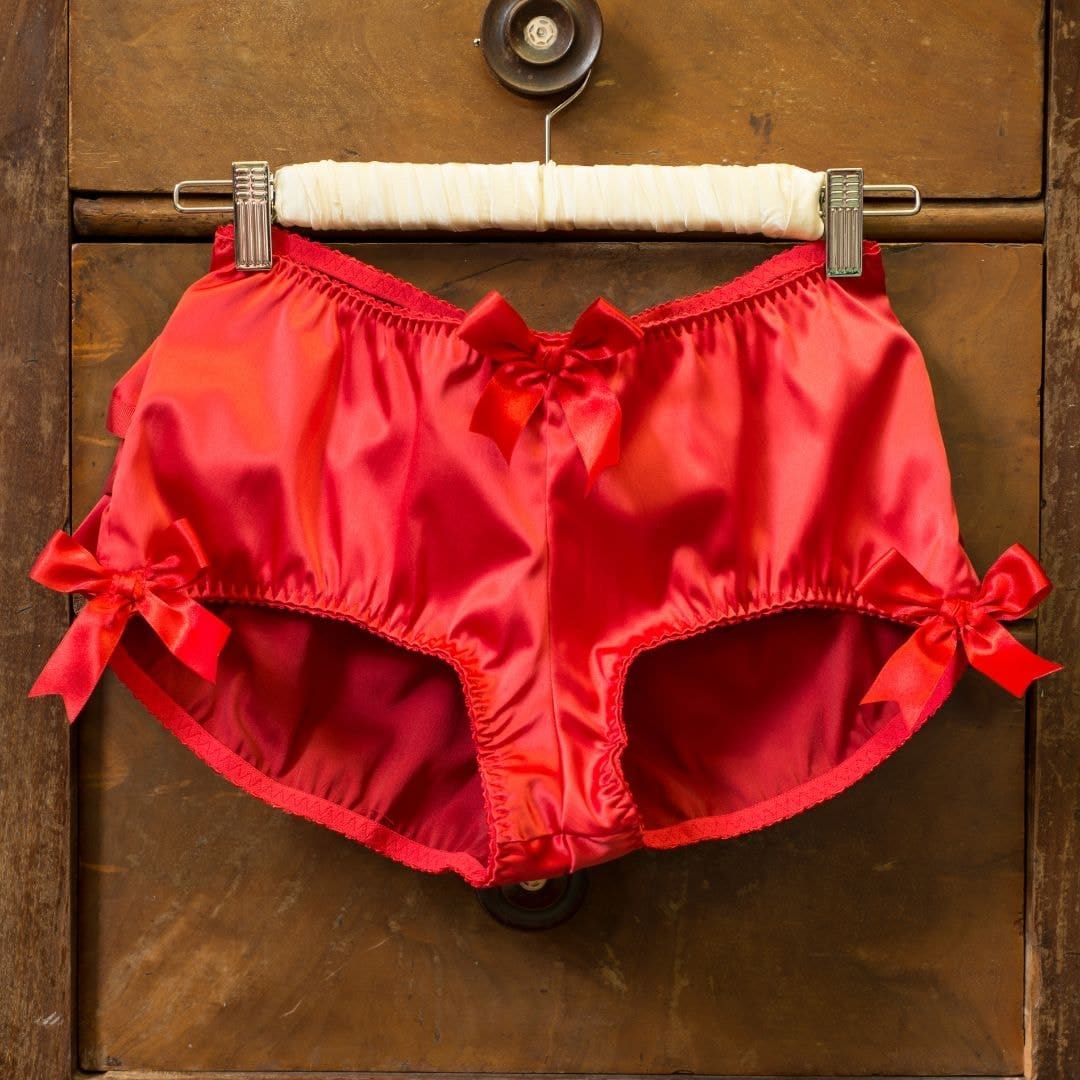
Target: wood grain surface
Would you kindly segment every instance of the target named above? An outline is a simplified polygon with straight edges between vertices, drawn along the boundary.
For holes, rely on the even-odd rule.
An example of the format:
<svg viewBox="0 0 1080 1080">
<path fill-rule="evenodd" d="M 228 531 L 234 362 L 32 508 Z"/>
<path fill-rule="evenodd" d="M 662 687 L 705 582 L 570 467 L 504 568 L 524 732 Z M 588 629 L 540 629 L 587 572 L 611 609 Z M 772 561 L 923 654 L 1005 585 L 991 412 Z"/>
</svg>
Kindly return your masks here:
<svg viewBox="0 0 1080 1080">
<path fill-rule="evenodd" d="M 197 1080 L 386 1080 L 386 1074 L 352 1071 L 315 1072 L 276 1071 L 270 1072 L 227 1072 L 213 1071 L 197 1073 Z M 132 1070 L 109 1070 L 108 1080 L 196 1080 L 191 1073 Z M 617 1074 L 595 1073 L 575 1075 L 575 1080 L 646 1080 L 642 1074 Z M 486 1073 L 484 1080 L 536 1080 L 544 1074 L 528 1073 Z M 935 1080 L 1019 1080 L 1015 1077 L 983 1076 L 954 1076 Z M 431 1080 L 431 1073 L 396 1073 L 393 1080 Z M 700 1075 L 696 1080 L 747 1080 L 746 1074 L 733 1075 Z M 441 1080 L 465 1080 L 473 1074 L 444 1074 L 439 1074 Z M 791 1077 L 765 1076 L 757 1075 L 750 1080 L 794 1080 Z M 813 1076 L 806 1074 L 798 1080 L 836 1080 L 835 1077 Z M 898 1076 L 890 1076 L 887 1080 L 926 1080 L 926 1077 Z M 883 1080 L 879 1077 L 848 1076 L 844 1080 Z M 90 1080 L 91 1074 L 81 1074 L 76 1080 Z"/>
<path fill-rule="evenodd" d="M 862 164 L 869 182 L 909 182 L 932 198 L 1036 196 L 1041 190 L 1044 9 L 1037 0 L 967 0 L 839 7 L 828 0 L 734 4 L 686 0 L 660 4 L 605 0 L 605 41 L 587 92 L 554 122 L 553 157 L 560 162 L 750 163 L 782 160 L 814 169 Z M 496 83 L 473 44 L 485 5 L 471 0 L 416 4 L 288 0 L 262 5 L 170 0 L 148 5 L 124 0 L 85 0 L 73 7 L 71 27 L 71 187 L 82 191 L 169 191 L 178 180 L 226 176 L 231 160 L 268 159 L 274 165 L 313 160 L 535 160 L 542 154 L 544 103 L 517 98 Z"/>
<path fill-rule="evenodd" d="M 1080 120 L 1080 1 L 1054 0 L 1052 9 L 1048 126 L 1044 435 L 1042 485 L 1042 559 L 1056 587 L 1039 622 L 1040 650 L 1066 665 L 1063 672 L 1040 685 L 1031 759 L 1031 843 L 1028 957 L 1029 983 L 1029 1074 L 1032 1080 L 1068 1080 L 1080 1076 L 1080 437 Z"/>
<path fill-rule="evenodd" d="M 0 3 L 0 442 L 0 612 L 0 1022 L 0 1077 L 54 1080 L 70 1075 L 73 1045 L 72 928 L 72 786 L 69 729 L 57 700 L 29 702 L 26 695 L 36 672 L 67 626 L 67 600 L 28 581 L 27 570 L 52 532 L 64 526 L 68 516 L 68 352 L 69 322 L 67 154 L 67 5 L 56 0 L 32 3 Z"/>
<path fill-rule="evenodd" d="M 1023 1064 L 1024 710 L 989 682 L 970 675 L 952 703 L 909 745 L 845 795 L 764 833 L 672 853 L 640 853 L 596 869 L 586 908 L 559 930 L 528 936 L 495 925 L 460 881 L 405 870 L 307 822 L 277 812 L 229 786 L 178 745 L 110 677 L 80 721 L 80 1061 L 86 1069 L 470 1071 L 755 1074 L 1016 1074 Z M 1012 541 L 1037 544 L 1040 251 L 1024 246 L 929 245 L 889 249 L 886 266 L 896 311 L 924 347 L 941 410 L 966 536 L 981 569 Z M 776 250 L 763 244 L 499 244 L 348 245 L 346 250 L 466 306 L 497 285 L 534 325 L 562 328 L 600 291 L 629 311 L 730 278 Z M 74 249 L 74 513 L 83 514 L 97 497 L 111 455 L 101 425 L 110 386 L 158 333 L 179 293 L 207 267 L 205 244 L 81 244 Z"/>
<path fill-rule="evenodd" d="M 530 936 L 495 925 L 460 880 L 411 872 L 307 822 L 276 812 L 220 780 L 146 716 L 111 678 L 81 725 L 80 1049 L 83 1067 L 517 1071 L 823 1073 L 1017 1073 L 1022 1061 L 1023 709 L 991 684 L 970 677 L 955 700 L 919 738 L 845 795 L 776 828 L 724 844 L 707 844 L 673 853 L 639 853 L 593 870 L 587 906 L 558 930 Z"/>
<path fill-rule="evenodd" d="M 1041 199 L 1008 201 L 948 201 L 924 202 L 919 214 L 911 217 L 865 218 L 864 234 L 869 239 L 916 242 L 941 241 L 1014 242 L 1041 242 L 1044 230 L 1044 211 Z M 171 196 L 98 195 L 77 197 L 73 204 L 73 222 L 77 237 L 120 239 L 209 238 L 218 225 L 232 221 L 232 213 L 199 215 L 181 214 L 175 210 Z M 573 236 L 547 233 L 543 241 L 621 239 L 648 240 L 649 236 L 580 230 Z M 364 234 L 364 241 L 415 239 L 432 239 L 431 233 L 421 234 L 400 232 L 381 234 L 374 231 Z M 745 238 L 681 233 L 679 239 L 729 240 L 745 243 Z M 496 238 L 521 241 L 521 234 L 504 233 Z M 312 237 L 325 240 L 329 234 L 311 232 Z M 483 238 L 490 239 L 494 234 L 488 231 Z"/>
</svg>

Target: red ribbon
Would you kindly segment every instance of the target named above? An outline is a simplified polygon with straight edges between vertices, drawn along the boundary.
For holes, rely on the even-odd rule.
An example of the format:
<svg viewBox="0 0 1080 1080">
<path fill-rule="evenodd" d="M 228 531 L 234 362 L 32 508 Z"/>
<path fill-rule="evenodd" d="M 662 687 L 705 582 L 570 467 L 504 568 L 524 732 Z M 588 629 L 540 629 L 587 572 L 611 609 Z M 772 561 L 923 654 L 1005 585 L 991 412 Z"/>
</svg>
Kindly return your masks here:
<svg viewBox="0 0 1080 1080">
<path fill-rule="evenodd" d="M 618 461 L 622 409 L 606 378 L 613 356 L 639 342 L 643 335 L 639 327 L 601 297 L 581 314 L 564 342 L 552 343 L 533 332 L 514 308 L 498 292 L 491 292 L 472 309 L 460 326 L 458 333 L 466 343 L 493 361 L 496 367 L 474 410 L 469 430 L 491 437 L 508 461 L 520 434 L 550 388 L 562 408 L 571 433 L 585 463 L 590 486 L 602 470 Z"/>
<path fill-rule="evenodd" d="M 215 682 L 218 658 L 229 632 L 228 626 L 183 591 L 206 570 L 208 562 L 186 519 L 177 520 L 151 540 L 147 566 L 123 571 L 102 566 L 90 551 L 68 534 L 56 532 L 30 570 L 31 579 L 59 592 L 88 594 L 91 598 L 78 614 L 31 689 L 30 696 L 61 694 L 69 720 L 73 721 L 84 706 L 120 640 L 129 619 L 136 613 L 142 616 L 170 650 L 184 664 L 207 681 Z"/>
<path fill-rule="evenodd" d="M 944 679 L 959 650 L 972 666 L 1012 693 L 1021 697 L 1033 680 L 1062 669 L 1060 665 L 1043 659 L 1016 640 L 999 621 L 1025 617 L 1046 598 L 1052 586 L 1034 557 L 1018 543 L 1009 548 L 989 569 L 975 596 L 946 597 L 934 587 L 894 548 L 874 564 L 856 588 L 871 605 L 895 619 L 919 624 L 914 634 L 890 657 L 861 702 L 895 701 L 912 728 L 920 719 L 929 705 L 945 696 Z"/>
</svg>

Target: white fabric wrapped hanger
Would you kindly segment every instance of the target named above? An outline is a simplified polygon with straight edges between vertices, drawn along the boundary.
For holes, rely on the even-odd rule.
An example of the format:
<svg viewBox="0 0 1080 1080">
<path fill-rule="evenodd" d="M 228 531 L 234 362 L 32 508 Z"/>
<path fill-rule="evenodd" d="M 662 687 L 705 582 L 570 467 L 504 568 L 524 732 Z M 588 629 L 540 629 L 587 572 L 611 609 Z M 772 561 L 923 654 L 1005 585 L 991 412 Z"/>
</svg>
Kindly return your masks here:
<svg viewBox="0 0 1080 1080">
<path fill-rule="evenodd" d="M 555 163 L 464 164 L 350 163 L 324 161 L 279 168 L 274 176 L 275 220 L 281 225 L 340 231 L 379 229 L 471 231 L 489 229 L 533 231 L 587 229 L 746 233 L 811 240 L 822 236 L 823 225 L 818 203 L 825 176 L 789 165 L 771 164 L 750 166 L 562 165 Z"/>
<path fill-rule="evenodd" d="M 315 162 L 282 166 L 272 173 L 267 162 L 233 162 L 233 181 L 183 181 L 174 187 L 174 205 L 180 213 L 233 211 L 238 269 L 265 270 L 272 264 L 270 224 L 340 232 L 372 230 L 516 231 L 585 230 L 753 234 L 807 241 L 825 235 L 829 276 L 853 276 L 861 273 L 863 216 L 918 214 L 922 197 L 913 185 L 864 185 L 861 168 L 812 171 L 786 164 L 732 165 L 560 165 L 550 160 L 552 118 L 584 92 L 599 45 L 602 25 L 594 0 L 545 0 L 534 13 L 528 2 L 493 0 L 485 14 L 486 58 L 499 80 L 517 92 L 535 96 L 576 83 L 573 93 L 545 116 L 544 161 L 494 164 L 465 163 Z M 865 191 L 911 195 L 914 203 L 893 210 L 863 210 Z M 209 206 L 182 202 L 184 194 L 231 188 L 233 204 Z M 546 50 L 559 55 L 543 60 Z"/>
</svg>

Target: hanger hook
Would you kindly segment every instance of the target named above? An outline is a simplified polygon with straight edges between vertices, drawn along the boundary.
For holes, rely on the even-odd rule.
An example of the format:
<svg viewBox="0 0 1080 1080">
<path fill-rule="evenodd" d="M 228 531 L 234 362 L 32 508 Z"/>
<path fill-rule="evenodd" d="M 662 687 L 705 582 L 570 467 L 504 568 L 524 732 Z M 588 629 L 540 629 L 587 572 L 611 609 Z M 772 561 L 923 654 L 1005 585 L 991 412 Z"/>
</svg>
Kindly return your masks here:
<svg viewBox="0 0 1080 1080">
<path fill-rule="evenodd" d="M 544 125 L 544 154 L 543 165 L 551 162 L 551 120 L 580 96 L 586 88 L 592 73 L 591 67 L 586 73 L 584 78 L 579 85 L 570 95 L 551 110 L 545 114 Z"/>
</svg>

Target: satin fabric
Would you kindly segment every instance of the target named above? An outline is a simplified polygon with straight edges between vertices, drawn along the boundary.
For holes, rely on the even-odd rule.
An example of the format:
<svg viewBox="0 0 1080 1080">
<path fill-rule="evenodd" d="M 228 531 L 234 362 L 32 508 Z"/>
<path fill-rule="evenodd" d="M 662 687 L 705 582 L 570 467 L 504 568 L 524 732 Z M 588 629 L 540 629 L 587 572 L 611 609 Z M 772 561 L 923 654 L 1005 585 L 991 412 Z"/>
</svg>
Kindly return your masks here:
<svg viewBox="0 0 1080 1080">
<path fill-rule="evenodd" d="M 889 660 L 861 701 L 896 701 L 911 726 L 917 723 L 929 703 L 939 696 L 939 685 L 961 649 L 970 664 L 1015 695 L 1020 697 L 1034 680 L 1062 669 L 1060 665 L 1041 658 L 1016 640 L 1002 625 L 1002 620 L 1014 620 L 1029 614 L 1050 592 L 1051 584 L 1031 553 L 1016 543 L 991 566 L 976 593 L 950 597 L 935 589 L 897 550 L 890 550 L 873 566 L 858 588 L 871 605 L 893 617 L 918 624 L 915 633 Z"/>
<path fill-rule="evenodd" d="M 146 566 L 157 536 L 183 517 L 205 551 L 207 569 L 187 590 L 231 629 L 214 682 L 191 670 L 141 619 L 132 619 L 110 663 L 151 711 L 216 770 L 268 802 L 322 823 L 419 869 L 456 871 L 475 885 L 545 877 L 610 859 L 641 846 L 666 847 L 766 826 L 843 790 L 905 741 L 951 690 L 967 661 L 963 647 L 952 647 L 921 707 L 869 690 L 886 663 L 904 664 L 913 619 L 859 589 L 887 552 L 899 552 L 937 597 L 976 597 L 980 583 L 961 546 L 946 461 L 922 354 L 890 310 L 878 247 L 865 244 L 862 278 L 827 280 L 821 243 L 797 245 L 724 286 L 632 315 L 597 306 L 569 333 L 529 329 L 504 297 L 488 297 L 469 312 L 322 245 L 275 228 L 273 270 L 252 275 L 234 270 L 231 226 L 217 231 L 209 273 L 188 289 L 160 336 L 115 390 L 109 426 L 124 439 L 106 498 L 81 533 L 104 568 Z"/>
<path fill-rule="evenodd" d="M 588 307 L 565 338 L 549 339 L 533 332 L 515 310 L 495 291 L 479 302 L 458 327 L 458 337 L 497 365 L 473 412 L 470 430 L 492 437 L 509 463 L 516 440 L 545 397 L 550 395 L 558 405 L 585 464 L 589 488 L 602 470 L 618 462 L 621 433 L 621 406 L 609 383 L 614 355 L 638 343 L 644 334 L 633 322 L 600 297 Z"/>
</svg>

